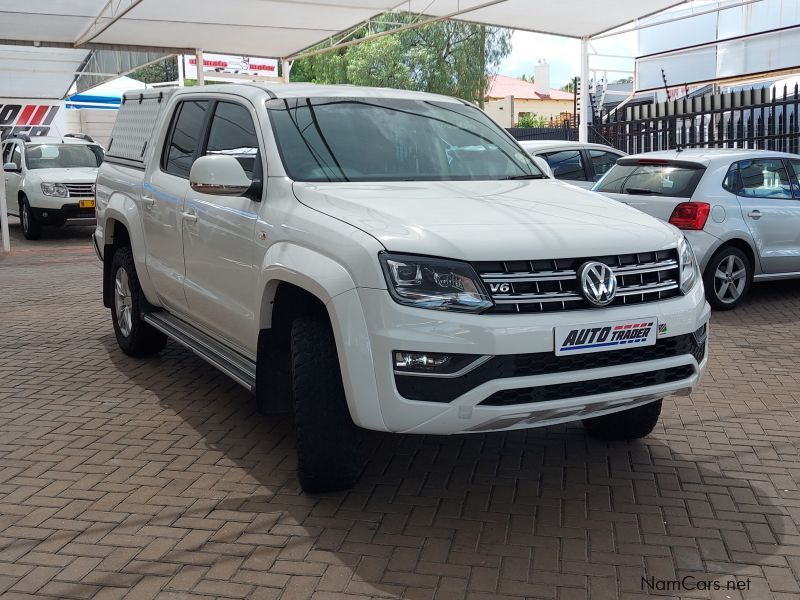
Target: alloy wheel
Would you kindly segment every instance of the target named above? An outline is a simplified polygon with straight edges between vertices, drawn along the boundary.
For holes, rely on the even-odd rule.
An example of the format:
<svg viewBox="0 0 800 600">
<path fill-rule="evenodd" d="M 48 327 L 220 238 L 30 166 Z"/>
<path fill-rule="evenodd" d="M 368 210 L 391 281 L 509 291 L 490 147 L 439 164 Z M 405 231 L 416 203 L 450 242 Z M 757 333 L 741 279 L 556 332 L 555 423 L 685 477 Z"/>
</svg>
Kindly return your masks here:
<svg viewBox="0 0 800 600">
<path fill-rule="evenodd" d="M 120 331 L 126 338 L 130 335 L 132 328 L 132 300 L 127 271 L 122 268 L 117 270 L 115 278 L 115 311 Z"/>
<path fill-rule="evenodd" d="M 739 257 L 735 255 L 728 255 L 723 257 L 717 266 L 714 275 L 714 288 L 715 294 L 719 301 L 726 304 L 730 304 L 738 301 L 744 291 L 747 281 L 747 268 L 743 260 Z"/>
</svg>

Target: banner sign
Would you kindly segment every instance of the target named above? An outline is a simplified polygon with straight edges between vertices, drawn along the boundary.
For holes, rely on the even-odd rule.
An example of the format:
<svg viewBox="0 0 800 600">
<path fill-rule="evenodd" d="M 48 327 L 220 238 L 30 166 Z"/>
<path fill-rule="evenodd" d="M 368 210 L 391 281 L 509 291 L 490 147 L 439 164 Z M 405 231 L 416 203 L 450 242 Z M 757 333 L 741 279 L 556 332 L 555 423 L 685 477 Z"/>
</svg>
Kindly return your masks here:
<svg viewBox="0 0 800 600">
<path fill-rule="evenodd" d="M 203 57 L 205 80 L 229 81 L 224 74 L 232 74 L 276 77 L 278 73 L 278 63 L 277 59 L 260 58 L 256 57 L 213 54 L 206 53 Z M 184 55 L 184 78 L 197 80 L 197 61 L 195 55 Z"/>
<path fill-rule="evenodd" d="M 15 133 L 24 133 L 31 137 L 53 135 L 62 135 L 64 131 L 64 110 L 61 101 L 22 100 L 18 99 L 6 100 L 0 98 L 0 139 L 4 140 Z"/>
</svg>

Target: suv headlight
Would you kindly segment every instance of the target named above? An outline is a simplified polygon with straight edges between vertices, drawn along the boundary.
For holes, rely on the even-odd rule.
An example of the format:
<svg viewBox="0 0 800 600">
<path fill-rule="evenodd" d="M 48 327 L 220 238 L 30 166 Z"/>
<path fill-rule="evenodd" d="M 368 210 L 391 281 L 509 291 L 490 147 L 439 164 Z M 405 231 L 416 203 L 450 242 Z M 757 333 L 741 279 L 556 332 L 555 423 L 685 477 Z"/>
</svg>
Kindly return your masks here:
<svg viewBox="0 0 800 600">
<path fill-rule="evenodd" d="M 679 241 L 678 247 L 680 274 L 680 289 L 683 294 L 688 293 L 700 276 L 699 269 L 694 253 L 689 243 L 684 236 Z"/>
<path fill-rule="evenodd" d="M 41 185 L 42 193 L 48 196 L 61 197 L 68 197 L 69 193 L 65 185 L 58 183 L 49 183 L 43 182 Z"/>
<path fill-rule="evenodd" d="M 481 279 L 469 264 L 450 260 L 397 254 L 381 253 L 379 257 L 391 296 L 398 303 L 419 308 L 468 312 L 482 312 L 492 307 L 493 303 Z"/>
</svg>

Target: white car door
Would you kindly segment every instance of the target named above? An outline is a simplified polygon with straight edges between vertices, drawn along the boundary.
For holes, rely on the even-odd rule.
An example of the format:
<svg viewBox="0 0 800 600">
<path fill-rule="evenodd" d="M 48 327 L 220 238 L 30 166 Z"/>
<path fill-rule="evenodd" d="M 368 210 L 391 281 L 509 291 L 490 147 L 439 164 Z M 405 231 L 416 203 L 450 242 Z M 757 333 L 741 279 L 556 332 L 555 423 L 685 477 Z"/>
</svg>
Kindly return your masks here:
<svg viewBox="0 0 800 600">
<path fill-rule="evenodd" d="M 141 213 L 147 250 L 146 263 L 148 273 L 164 307 L 181 314 L 186 314 L 187 304 L 184 290 L 185 270 L 182 235 L 184 199 L 189 189 L 189 173 L 200 146 L 200 141 L 210 104 L 209 100 L 191 100 L 177 103 L 161 154 L 152 160 L 145 175 L 145 182 L 141 197 Z"/>
<path fill-rule="evenodd" d="M 22 177 L 21 172 L 23 164 L 22 147 L 20 143 L 16 142 L 7 142 L 3 149 L 3 166 L 7 163 L 14 163 L 16 170 L 12 170 L 4 171 L 4 182 L 6 194 L 7 208 L 9 214 L 19 216 L 19 210 L 18 195 Z"/>
<path fill-rule="evenodd" d="M 204 194 L 189 189 L 184 206 L 185 217 L 182 230 L 186 273 L 185 290 L 191 320 L 216 333 L 236 349 L 246 354 L 255 352 L 258 334 L 256 307 L 258 273 L 254 261 L 255 244 L 254 239 L 261 201 L 261 194 L 239 197 Z M 252 106 L 236 102 L 220 101 L 211 105 L 212 115 L 205 147 L 199 154 L 225 154 L 235 156 L 251 179 L 263 180 L 262 145 L 259 141 L 256 115 Z"/>
</svg>

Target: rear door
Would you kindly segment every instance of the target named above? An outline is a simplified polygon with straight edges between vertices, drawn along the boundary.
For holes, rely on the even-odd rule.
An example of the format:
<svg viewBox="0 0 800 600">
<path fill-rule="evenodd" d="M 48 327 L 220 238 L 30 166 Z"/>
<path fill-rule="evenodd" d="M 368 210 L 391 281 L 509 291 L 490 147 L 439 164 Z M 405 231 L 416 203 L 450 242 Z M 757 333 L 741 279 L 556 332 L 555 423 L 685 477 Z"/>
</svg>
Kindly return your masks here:
<svg viewBox="0 0 800 600">
<path fill-rule="evenodd" d="M 704 165 L 690 161 L 638 158 L 626 158 L 619 159 L 606 175 L 593 189 L 611 198 L 627 204 L 657 218 L 668 221 L 675 207 L 680 203 L 689 201 L 705 171 Z"/>
<path fill-rule="evenodd" d="M 144 187 L 141 197 L 141 212 L 147 251 L 146 262 L 148 273 L 161 300 L 167 308 L 179 313 L 185 313 L 187 305 L 184 290 L 185 271 L 182 232 L 184 199 L 189 189 L 189 172 L 201 145 L 201 137 L 205 127 L 210 105 L 209 100 L 185 100 L 176 105 L 160 156 L 156 156 L 147 168 Z"/>
<path fill-rule="evenodd" d="M 762 269 L 766 273 L 800 272 L 800 201 L 796 187 L 797 175 L 800 170 L 800 160 L 790 160 L 788 166 L 781 158 L 772 157 L 739 161 L 738 166 L 741 184 L 737 195 L 744 218 L 756 243 Z"/>
</svg>

